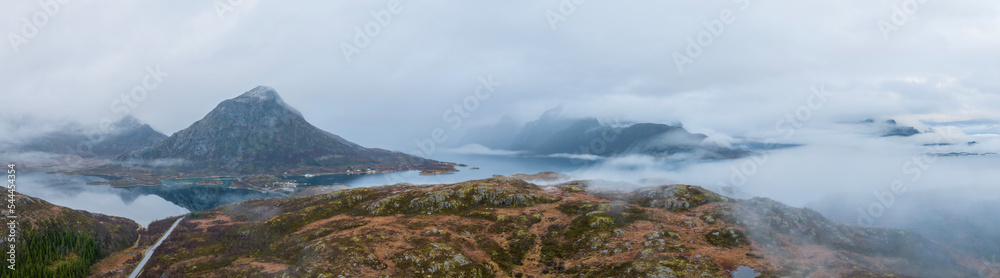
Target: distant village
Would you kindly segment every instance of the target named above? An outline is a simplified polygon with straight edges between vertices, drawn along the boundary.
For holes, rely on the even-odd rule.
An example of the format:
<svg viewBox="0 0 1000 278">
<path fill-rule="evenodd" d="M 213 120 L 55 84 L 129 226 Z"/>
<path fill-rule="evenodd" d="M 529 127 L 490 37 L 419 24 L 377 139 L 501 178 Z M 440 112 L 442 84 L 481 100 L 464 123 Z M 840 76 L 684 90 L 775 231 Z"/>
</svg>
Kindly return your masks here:
<svg viewBox="0 0 1000 278">
<path fill-rule="evenodd" d="M 285 192 L 290 193 L 294 192 L 301 186 L 309 186 L 309 183 L 302 183 L 291 180 L 285 180 L 273 175 L 252 175 L 248 176 L 242 176 L 235 179 L 230 187 L 234 188 L 249 189 L 265 193 L 276 192 Z M 353 175 L 381 173 L 378 170 L 367 168 L 362 170 L 349 169 L 345 170 L 344 174 Z M 317 177 L 313 174 L 304 174 L 303 176 L 307 178 Z"/>
<path fill-rule="evenodd" d="M 377 171 L 370 168 L 368 168 L 364 170 L 354 170 L 350 169 L 346 170 L 346 174 L 371 174 L 378 173 Z"/>
</svg>

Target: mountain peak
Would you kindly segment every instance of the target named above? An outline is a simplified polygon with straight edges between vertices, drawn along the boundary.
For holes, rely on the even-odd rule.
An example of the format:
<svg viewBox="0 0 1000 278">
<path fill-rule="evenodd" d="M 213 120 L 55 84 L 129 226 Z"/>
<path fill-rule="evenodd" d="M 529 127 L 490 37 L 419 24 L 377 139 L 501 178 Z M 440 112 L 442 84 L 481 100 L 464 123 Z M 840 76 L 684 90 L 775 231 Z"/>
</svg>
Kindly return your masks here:
<svg viewBox="0 0 1000 278">
<path fill-rule="evenodd" d="M 120 128 L 133 128 L 140 127 L 144 124 L 136 118 L 133 115 L 129 114 L 124 116 L 116 123 L 115 122 L 115 127 Z"/>
<path fill-rule="evenodd" d="M 151 146 L 123 154 L 114 158 L 128 168 L 139 164 L 143 168 L 150 161 L 179 161 L 159 168 L 167 176 L 182 172 L 188 174 L 219 175 L 297 173 L 341 173 L 353 169 L 371 169 L 379 171 L 422 170 L 451 170 L 452 165 L 380 149 L 369 149 L 317 128 L 306 121 L 298 111 L 284 102 L 274 89 L 266 86 L 259 86 L 236 97 L 222 102 L 204 117 L 190 126 Z"/>
<path fill-rule="evenodd" d="M 244 99 L 248 100 L 252 100 L 271 101 L 272 100 L 283 103 L 283 101 L 276 91 L 276 90 L 270 87 L 266 86 L 258 86 L 234 99 L 239 100 Z"/>
<path fill-rule="evenodd" d="M 246 105 L 255 106 L 263 104 L 278 104 L 272 107 L 282 107 L 300 117 L 303 115 L 296 109 L 284 102 L 276 90 L 270 87 L 261 85 L 250 90 L 235 98 L 226 101 L 219 105 L 231 105 L 244 106 Z"/>
</svg>

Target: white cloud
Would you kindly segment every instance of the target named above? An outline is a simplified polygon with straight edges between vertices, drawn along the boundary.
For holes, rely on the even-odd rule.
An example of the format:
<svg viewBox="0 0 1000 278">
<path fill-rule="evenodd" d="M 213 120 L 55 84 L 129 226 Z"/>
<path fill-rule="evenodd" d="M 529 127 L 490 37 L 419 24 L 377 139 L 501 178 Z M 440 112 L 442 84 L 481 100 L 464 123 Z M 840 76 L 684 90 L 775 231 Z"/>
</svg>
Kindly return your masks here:
<svg viewBox="0 0 1000 278">
<path fill-rule="evenodd" d="M 505 84 L 467 120 L 471 122 L 508 113 L 525 121 L 558 104 L 570 114 L 660 122 L 682 122 L 694 131 L 735 136 L 771 128 L 775 119 L 802 104 L 810 87 L 823 84 L 840 93 L 815 120 L 833 122 L 878 117 L 898 117 L 905 121 L 936 120 L 1000 119 L 996 65 L 999 61 L 1000 5 L 993 1 L 929 2 L 886 42 L 874 22 L 889 17 L 898 1 L 753 1 L 747 10 L 739 10 L 739 2 L 689 2 L 683 1 L 585 2 L 553 31 L 545 15 L 561 1 L 482 3 L 431 1 L 401 1 L 402 10 L 350 64 L 343 57 L 339 44 L 354 40 L 356 27 L 363 28 L 388 1 L 357 3 L 244 1 L 221 20 L 210 1 L 178 1 L 162 4 L 68 2 L 16 55 L 6 43 L 0 49 L 0 96 L 5 100 L 7 113 L 24 113 L 94 122 L 106 118 L 118 119 L 113 102 L 142 82 L 148 66 L 159 66 L 171 74 L 130 111 L 168 134 L 188 126 L 220 102 L 259 85 L 270 85 L 317 126 L 366 145 L 404 150 L 435 127 L 444 126 L 441 113 L 471 93 L 479 76 L 490 74 Z M 725 10 L 738 11 L 736 18 L 685 71 L 679 74 L 670 56 L 707 28 L 703 22 L 714 20 Z M 33 3 L 20 3 L 0 11 L 0 31 L 19 31 L 21 18 L 40 11 Z"/>
</svg>

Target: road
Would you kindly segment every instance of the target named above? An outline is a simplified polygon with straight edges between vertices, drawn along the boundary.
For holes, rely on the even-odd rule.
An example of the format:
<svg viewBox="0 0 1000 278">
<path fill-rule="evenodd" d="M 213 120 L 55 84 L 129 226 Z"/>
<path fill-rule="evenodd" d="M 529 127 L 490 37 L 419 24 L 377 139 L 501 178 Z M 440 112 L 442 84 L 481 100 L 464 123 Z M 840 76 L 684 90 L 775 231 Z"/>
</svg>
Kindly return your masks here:
<svg viewBox="0 0 1000 278">
<path fill-rule="evenodd" d="M 129 276 L 129 278 L 135 278 L 141 273 L 144 266 L 152 256 L 156 248 L 161 245 L 161 244 L 172 232 L 175 228 L 185 217 L 178 218 L 173 224 L 157 242 L 148 250 L 146 252 L 142 261 L 138 264 L 134 270 Z"/>
</svg>

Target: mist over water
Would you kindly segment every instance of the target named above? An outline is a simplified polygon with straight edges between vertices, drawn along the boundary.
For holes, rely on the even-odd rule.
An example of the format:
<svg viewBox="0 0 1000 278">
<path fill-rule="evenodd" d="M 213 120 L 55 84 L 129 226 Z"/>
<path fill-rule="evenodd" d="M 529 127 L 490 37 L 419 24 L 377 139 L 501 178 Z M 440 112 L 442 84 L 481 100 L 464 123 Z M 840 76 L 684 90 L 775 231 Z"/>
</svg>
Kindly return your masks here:
<svg viewBox="0 0 1000 278">
<path fill-rule="evenodd" d="M 585 179 L 600 179 L 631 182 L 642 185 L 671 182 L 699 185 L 738 197 L 762 196 L 772 198 L 790 205 L 801 206 L 818 201 L 832 194 L 844 194 L 871 199 L 873 190 L 889 190 L 894 181 L 901 181 L 904 189 L 912 191 L 954 188 L 974 188 L 983 193 L 1000 193 L 1000 172 L 993 171 L 1000 163 L 1000 155 L 994 154 L 1000 148 L 994 135 L 971 136 L 959 133 L 945 134 L 922 134 L 911 137 L 882 137 L 870 135 L 853 125 L 835 125 L 828 128 L 799 130 L 789 142 L 800 146 L 770 150 L 761 150 L 755 155 L 739 159 L 693 162 L 638 156 L 618 157 L 597 161 L 590 167 L 572 172 L 574 177 Z M 954 142 L 949 146 L 925 146 L 936 142 Z"/>
<path fill-rule="evenodd" d="M 810 208 L 836 221 L 850 225 L 901 228 L 983 258 L 990 258 L 1000 252 L 1000 219 L 993 216 L 1000 208 L 1000 158 L 996 134 L 966 135 L 962 126 L 938 127 L 930 133 L 909 137 L 876 137 L 853 125 L 832 125 L 819 128 L 799 130 L 791 142 L 801 146 L 764 151 L 757 155 L 735 160 L 696 162 L 682 162 L 638 156 L 612 158 L 598 161 L 590 167 L 569 172 L 574 178 L 602 180 L 594 185 L 611 189 L 627 189 L 644 186 L 675 183 L 699 185 L 722 194 L 738 198 L 766 197 L 794 207 Z"/>
</svg>

